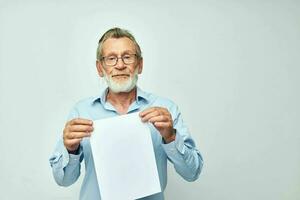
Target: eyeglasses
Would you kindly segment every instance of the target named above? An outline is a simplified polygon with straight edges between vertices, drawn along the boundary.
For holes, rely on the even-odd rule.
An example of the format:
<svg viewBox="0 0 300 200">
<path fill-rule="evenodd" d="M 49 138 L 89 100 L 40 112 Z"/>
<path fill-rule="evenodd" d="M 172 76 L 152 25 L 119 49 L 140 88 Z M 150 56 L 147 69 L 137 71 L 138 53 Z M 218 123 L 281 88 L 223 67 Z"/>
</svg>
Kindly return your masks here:
<svg viewBox="0 0 300 200">
<path fill-rule="evenodd" d="M 101 60 L 103 60 L 105 65 L 108 66 L 114 66 L 119 62 L 117 61 L 121 58 L 123 62 L 123 63 L 128 65 L 134 63 L 136 61 L 137 55 L 135 54 L 126 54 L 120 57 L 114 56 L 115 55 L 103 57 L 102 58 Z"/>
</svg>

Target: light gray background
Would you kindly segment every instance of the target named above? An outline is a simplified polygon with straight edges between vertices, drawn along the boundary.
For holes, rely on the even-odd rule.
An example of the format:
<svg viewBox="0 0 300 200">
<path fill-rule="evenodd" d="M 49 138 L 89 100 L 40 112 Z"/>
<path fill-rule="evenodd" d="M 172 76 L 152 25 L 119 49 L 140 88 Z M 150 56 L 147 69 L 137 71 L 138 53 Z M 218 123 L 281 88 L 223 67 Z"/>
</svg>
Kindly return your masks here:
<svg viewBox="0 0 300 200">
<path fill-rule="evenodd" d="M 59 1 L 0 1 L 0 158 L 0 199 L 77 199 L 83 175 L 72 187 L 62 188 L 55 184 L 48 161 L 49 157 L 62 130 L 69 110 L 79 99 L 96 94 L 103 85 L 96 75 L 95 54 L 98 39 L 109 27 L 118 26 L 131 30 L 139 41 L 144 54 L 144 70 L 139 80 L 139 85 L 145 90 L 170 98 L 178 104 L 195 140 L 205 159 L 205 165 L 199 180 L 192 183 L 185 182 L 169 166 L 169 182 L 165 193 L 168 200 L 241 200 L 266 200 L 293 200 L 300 199 L 300 160 L 299 97 L 300 8 L 299 1 L 137 1 Z"/>
</svg>

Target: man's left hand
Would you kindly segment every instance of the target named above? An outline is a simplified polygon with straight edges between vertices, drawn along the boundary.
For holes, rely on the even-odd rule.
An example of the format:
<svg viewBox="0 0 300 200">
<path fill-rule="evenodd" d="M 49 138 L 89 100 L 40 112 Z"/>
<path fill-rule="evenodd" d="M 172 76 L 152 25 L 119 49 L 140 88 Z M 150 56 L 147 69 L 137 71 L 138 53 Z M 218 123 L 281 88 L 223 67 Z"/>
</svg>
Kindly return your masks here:
<svg viewBox="0 0 300 200">
<path fill-rule="evenodd" d="M 143 122 L 151 122 L 160 133 L 162 136 L 165 142 L 165 143 L 169 143 L 175 140 L 175 135 L 174 133 L 175 131 L 173 127 L 173 122 L 172 117 L 170 113 L 167 109 L 160 107 L 150 107 L 141 112 L 140 112 L 139 116 L 140 116 Z"/>
</svg>

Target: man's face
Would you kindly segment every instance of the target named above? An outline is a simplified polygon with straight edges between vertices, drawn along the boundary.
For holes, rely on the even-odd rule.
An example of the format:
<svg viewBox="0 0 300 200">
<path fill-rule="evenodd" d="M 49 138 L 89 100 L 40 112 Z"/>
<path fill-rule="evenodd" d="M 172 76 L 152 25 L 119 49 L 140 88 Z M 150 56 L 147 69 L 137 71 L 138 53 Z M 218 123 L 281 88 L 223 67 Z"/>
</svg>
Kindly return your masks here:
<svg viewBox="0 0 300 200">
<path fill-rule="evenodd" d="M 104 58 L 107 62 L 103 59 L 101 62 L 97 61 L 97 69 L 100 76 L 105 78 L 108 85 L 111 90 L 116 93 L 121 92 L 128 92 L 132 90 L 135 86 L 137 81 L 137 77 L 142 71 L 143 64 L 142 60 L 140 60 L 135 56 L 136 50 L 134 43 L 127 37 L 121 38 L 110 38 L 106 40 L 103 44 L 102 49 L 102 54 Z M 107 65 L 113 58 L 118 57 L 117 63 L 114 65 Z M 133 56 L 133 62 L 126 63 L 126 59 L 131 56 Z M 122 56 L 125 61 L 125 64 L 121 58 Z"/>
</svg>

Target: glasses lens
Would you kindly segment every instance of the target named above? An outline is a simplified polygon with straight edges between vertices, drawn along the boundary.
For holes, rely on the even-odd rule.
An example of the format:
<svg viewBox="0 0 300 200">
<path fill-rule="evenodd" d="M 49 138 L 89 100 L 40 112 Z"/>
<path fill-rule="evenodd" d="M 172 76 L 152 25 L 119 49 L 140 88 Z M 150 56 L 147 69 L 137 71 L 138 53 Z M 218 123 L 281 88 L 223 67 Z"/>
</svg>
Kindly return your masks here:
<svg viewBox="0 0 300 200">
<path fill-rule="evenodd" d="M 122 58 L 123 62 L 126 64 L 131 64 L 135 62 L 135 58 L 136 58 L 135 54 L 132 54 L 128 55 L 124 55 Z"/>
<path fill-rule="evenodd" d="M 110 56 L 106 57 L 103 57 L 105 65 L 108 66 L 115 66 L 117 63 L 119 58 L 116 56 Z M 124 64 L 130 64 L 134 63 L 136 59 L 136 55 L 134 54 L 127 54 L 121 57 Z"/>
<path fill-rule="evenodd" d="M 112 66 L 116 64 L 118 59 L 116 56 L 107 56 L 109 57 L 105 57 L 104 60 L 105 64 L 109 66 Z"/>
</svg>

